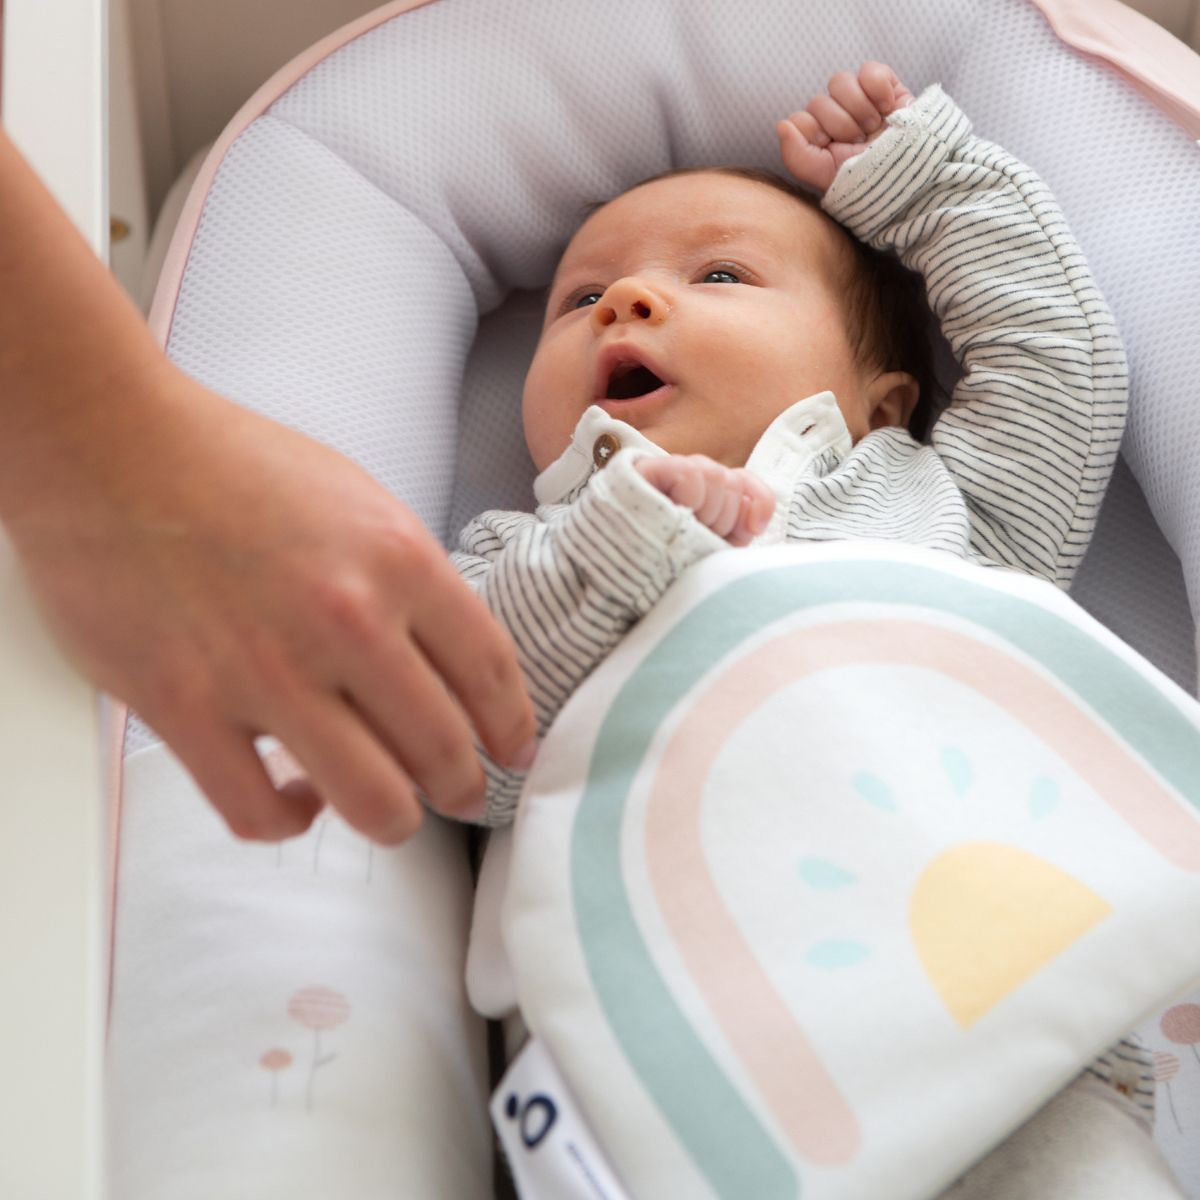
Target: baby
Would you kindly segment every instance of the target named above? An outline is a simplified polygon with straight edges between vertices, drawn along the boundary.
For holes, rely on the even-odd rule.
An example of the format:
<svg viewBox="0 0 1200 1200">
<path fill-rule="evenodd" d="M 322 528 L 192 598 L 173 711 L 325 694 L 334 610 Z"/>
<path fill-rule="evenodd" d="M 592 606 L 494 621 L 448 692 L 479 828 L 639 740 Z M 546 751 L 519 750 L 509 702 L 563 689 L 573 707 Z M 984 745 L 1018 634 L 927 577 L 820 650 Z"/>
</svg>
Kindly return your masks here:
<svg viewBox="0 0 1200 1200">
<path fill-rule="evenodd" d="M 902 541 L 1069 584 L 1087 546 L 1123 430 L 1127 387 L 1123 352 L 1110 316 L 1054 200 L 1036 174 L 996 146 L 973 136 L 966 118 L 936 86 L 915 101 L 889 68 L 871 63 L 831 80 L 830 90 L 777 127 L 785 164 L 799 183 L 825 193 L 822 202 L 772 176 L 736 170 L 679 171 L 638 185 L 593 212 L 571 240 L 556 271 L 523 398 L 525 434 L 538 475 L 536 513 L 485 512 L 464 529 L 454 562 L 514 635 L 543 733 L 570 693 L 689 564 L 716 550 L 756 542 L 879 539 Z M 924 445 L 931 375 L 920 283 L 890 252 L 923 276 L 930 303 L 965 373 Z M 523 778 L 485 763 L 489 781 L 486 824 L 510 822 Z"/>
<path fill-rule="evenodd" d="M 722 548 L 787 541 L 888 538 L 1069 584 L 1086 548 L 1122 437 L 1127 387 L 1123 353 L 1111 317 L 1054 200 L 1032 170 L 972 133 L 967 119 L 936 85 L 915 99 L 887 66 L 870 63 L 830 80 L 829 92 L 777 126 L 783 160 L 794 178 L 823 200 L 772 176 L 730 168 L 672 172 L 637 185 L 595 210 L 571 240 L 556 270 L 523 398 L 524 431 L 538 474 L 536 513 L 485 512 L 464 529 L 454 562 L 513 634 L 543 732 L 580 682 L 691 563 Z M 1135 1172 L 1121 1185 L 1079 1195 L 1179 1196 L 1147 1134 L 1154 1079 L 1146 1053 L 1122 1041 L 1039 1115 L 1066 1155 L 1085 1153 L 1070 1135 L 1081 1130 Z M 1050 1167 L 1026 1178 L 1017 1164 L 1045 1159 L 1040 1150 L 1020 1149 L 1019 1132 L 948 1195 L 1075 1195 Z M 924 445 L 932 377 L 920 280 L 964 373 Z M 486 823 L 511 822 L 524 777 L 484 760 L 489 782 Z M 1098 1086 L 1106 1116 L 1077 1108 L 1078 1090 Z"/>
</svg>

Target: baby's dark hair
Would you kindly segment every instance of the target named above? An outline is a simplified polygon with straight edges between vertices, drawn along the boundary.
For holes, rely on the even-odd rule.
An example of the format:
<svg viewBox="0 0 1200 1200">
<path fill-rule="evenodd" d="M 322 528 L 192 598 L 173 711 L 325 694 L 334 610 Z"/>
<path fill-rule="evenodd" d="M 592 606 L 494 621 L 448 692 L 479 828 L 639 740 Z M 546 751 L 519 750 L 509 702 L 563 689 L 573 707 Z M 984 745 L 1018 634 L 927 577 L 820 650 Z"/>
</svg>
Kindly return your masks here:
<svg viewBox="0 0 1200 1200">
<path fill-rule="evenodd" d="M 679 175 L 717 173 L 750 180 L 777 189 L 818 213 L 837 232 L 846 249 L 842 278 L 838 281 L 845 294 L 846 331 L 858 363 L 885 371 L 899 370 L 909 373 L 918 383 L 919 397 L 908 423 L 909 432 L 920 442 L 927 433 L 933 411 L 936 382 L 930 333 L 930 319 L 923 280 L 920 274 L 905 267 L 894 255 L 877 250 L 858 240 L 820 208 L 819 198 L 776 173 L 749 168 L 720 166 L 669 170 L 640 181 L 627 190 Z M 597 203 L 589 211 L 604 207 Z"/>
</svg>

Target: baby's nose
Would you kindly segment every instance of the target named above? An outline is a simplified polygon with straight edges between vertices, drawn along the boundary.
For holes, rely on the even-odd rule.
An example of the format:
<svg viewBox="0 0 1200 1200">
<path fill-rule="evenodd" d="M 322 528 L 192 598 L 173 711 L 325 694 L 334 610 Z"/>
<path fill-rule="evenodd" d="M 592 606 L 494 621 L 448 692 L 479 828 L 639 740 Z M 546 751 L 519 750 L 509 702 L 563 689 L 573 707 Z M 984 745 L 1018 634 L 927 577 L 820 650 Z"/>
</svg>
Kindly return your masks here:
<svg viewBox="0 0 1200 1200">
<path fill-rule="evenodd" d="M 671 309 L 664 296 L 644 281 L 635 277 L 624 277 L 611 284 L 592 309 L 592 322 L 596 328 L 606 327 L 614 323 L 647 321 L 651 324 L 662 324 Z"/>
</svg>

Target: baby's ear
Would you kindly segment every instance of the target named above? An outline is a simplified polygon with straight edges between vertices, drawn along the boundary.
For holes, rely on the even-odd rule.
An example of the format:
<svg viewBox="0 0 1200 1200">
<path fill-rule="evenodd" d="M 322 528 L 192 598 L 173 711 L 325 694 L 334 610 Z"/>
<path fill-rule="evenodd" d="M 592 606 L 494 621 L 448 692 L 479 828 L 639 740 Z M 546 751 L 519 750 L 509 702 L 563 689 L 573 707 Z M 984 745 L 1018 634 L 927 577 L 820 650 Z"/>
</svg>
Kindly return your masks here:
<svg viewBox="0 0 1200 1200">
<path fill-rule="evenodd" d="M 895 426 L 906 428 L 920 397 L 920 390 L 917 380 L 907 372 L 895 371 L 877 376 L 868 387 L 867 397 L 870 426 L 872 430 Z"/>
</svg>

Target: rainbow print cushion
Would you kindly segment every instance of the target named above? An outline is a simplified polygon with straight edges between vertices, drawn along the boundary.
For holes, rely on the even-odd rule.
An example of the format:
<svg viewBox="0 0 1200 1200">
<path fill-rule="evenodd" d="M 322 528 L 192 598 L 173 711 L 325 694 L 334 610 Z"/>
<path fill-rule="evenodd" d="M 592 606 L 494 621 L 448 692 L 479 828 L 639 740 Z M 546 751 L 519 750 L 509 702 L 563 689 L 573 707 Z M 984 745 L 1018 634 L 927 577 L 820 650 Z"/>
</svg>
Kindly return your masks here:
<svg viewBox="0 0 1200 1200">
<path fill-rule="evenodd" d="M 936 1194 L 1137 1021 L 1200 976 L 1200 707 L 1050 585 L 906 547 L 862 544 L 724 552 L 690 571 L 569 703 L 543 747 L 519 815 L 502 927 L 527 1023 L 548 1049 L 629 1195 L 639 1198 L 923 1197 Z"/>
</svg>

